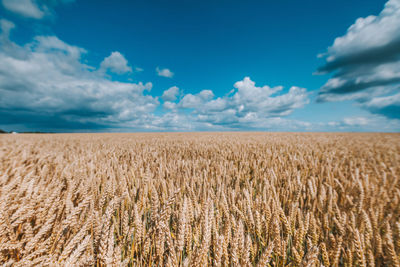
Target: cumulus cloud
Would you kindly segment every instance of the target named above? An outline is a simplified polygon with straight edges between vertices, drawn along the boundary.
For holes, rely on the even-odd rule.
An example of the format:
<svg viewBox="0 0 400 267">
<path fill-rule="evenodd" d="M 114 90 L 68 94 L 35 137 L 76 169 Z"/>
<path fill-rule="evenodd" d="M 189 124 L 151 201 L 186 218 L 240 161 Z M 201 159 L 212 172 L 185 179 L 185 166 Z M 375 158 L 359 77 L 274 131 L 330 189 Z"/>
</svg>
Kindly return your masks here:
<svg viewBox="0 0 400 267">
<path fill-rule="evenodd" d="M 53 7 L 61 3 L 73 2 L 75 0 L 54 0 L 50 1 L 40 0 L 2 0 L 2 3 L 5 9 L 9 10 L 11 12 L 15 13 L 24 17 L 35 19 L 42 19 L 47 15 L 51 15 L 53 12 Z"/>
<path fill-rule="evenodd" d="M 175 85 L 162 93 L 164 112 L 160 114 L 155 112 L 160 103 L 157 97 L 150 94 L 152 83 L 135 83 L 115 81 L 104 72 L 109 71 L 120 73 L 132 71 L 125 58 L 118 52 L 111 53 L 98 67 L 85 63 L 87 51 L 83 48 L 66 43 L 55 36 L 36 36 L 28 43 L 21 46 L 9 40 L 10 32 L 15 25 L 11 22 L 2 19 L 0 25 L 2 32 L 0 36 L 0 126 L 13 129 L 17 125 L 23 125 L 24 129 L 59 131 L 109 129 L 144 130 L 222 130 L 245 129 L 274 130 L 299 130 L 310 126 L 306 123 L 283 118 L 294 110 L 308 103 L 307 91 L 303 88 L 293 87 L 284 93 L 282 87 L 257 86 L 249 77 L 235 83 L 232 92 L 222 97 L 216 97 L 212 90 L 202 90 L 197 93 L 184 93 Z"/>
<path fill-rule="evenodd" d="M 128 66 L 128 62 L 124 56 L 120 53 L 120 52 L 116 51 L 111 53 L 111 55 L 107 57 L 101 62 L 100 66 L 100 70 L 105 71 L 109 71 L 118 74 L 123 74 L 128 72 L 132 72 L 132 67 Z"/>
<path fill-rule="evenodd" d="M 234 84 L 234 90 L 226 96 L 222 97 L 215 97 L 211 90 L 203 90 L 196 94 L 185 94 L 177 104 L 169 102 L 164 104 L 164 107 L 175 110 L 191 110 L 190 116 L 192 121 L 199 124 L 203 127 L 211 125 L 217 129 L 270 129 L 277 126 L 277 124 L 282 123 L 282 127 L 288 127 L 290 120 L 282 118 L 290 114 L 296 109 L 301 108 L 309 102 L 306 89 L 297 87 L 291 87 L 287 93 L 282 93 L 283 87 L 279 86 L 275 87 L 263 86 L 258 88 L 255 84 L 248 76 Z M 308 127 L 307 123 L 291 121 L 292 128 L 301 126 Z"/>
<path fill-rule="evenodd" d="M 318 73 L 327 73 L 332 72 L 333 76 L 321 87 L 317 101 L 335 101 L 349 99 L 354 99 L 358 101 L 362 107 L 374 113 L 378 113 L 387 116 L 400 118 L 400 114 L 398 111 L 396 117 L 392 110 L 398 108 L 398 103 L 393 101 L 394 107 L 390 106 L 389 101 L 385 100 L 398 91 L 400 84 L 400 0 L 389 0 L 385 5 L 379 15 L 375 16 L 372 15 L 364 18 L 358 18 L 354 24 L 350 26 L 345 35 L 340 37 L 336 38 L 332 46 L 330 46 L 325 54 L 326 63 L 318 69 Z M 374 105 L 378 101 L 384 101 L 387 105 L 382 105 L 382 110 L 378 110 L 380 105 Z M 373 99 L 379 97 L 377 101 Z"/>
<path fill-rule="evenodd" d="M 167 68 L 161 69 L 158 67 L 157 66 L 156 71 L 158 76 L 166 77 L 168 78 L 172 78 L 174 75 L 175 74 L 168 69 Z"/>
<path fill-rule="evenodd" d="M 199 108 L 199 106 L 212 99 L 214 95 L 212 91 L 210 90 L 203 90 L 197 94 L 193 95 L 194 94 L 187 94 L 183 97 L 179 103 L 179 107 L 184 108 Z"/>
<path fill-rule="evenodd" d="M 282 131 L 292 130 L 296 131 L 313 129 L 311 123 L 289 119 L 285 117 L 308 103 L 308 94 L 304 88 L 292 87 L 284 93 L 283 87 L 258 86 L 248 77 L 235 83 L 230 93 L 222 97 L 216 97 L 212 90 L 202 90 L 197 93 L 187 93 L 178 98 L 183 92 L 175 86 L 165 90 L 162 94 L 164 113 L 156 114 L 156 109 L 160 104 L 158 98 L 150 94 L 152 83 L 134 83 L 114 81 L 104 73 L 98 71 L 98 67 L 84 64 L 87 51 L 83 48 L 66 43 L 55 36 L 37 36 L 30 42 L 22 46 L 13 43 L 9 37 L 14 24 L 3 19 L 0 24 L 2 32 L 0 38 L 0 126 L 14 130 L 16 126 L 21 125 L 28 130 L 62 131 L 85 130 L 109 130 L 116 129 L 129 131 L 136 130 L 163 131 L 237 130 L 246 129 Z M 120 57 L 114 52 L 102 62 L 102 67 L 110 70 L 125 71 L 128 64 L 122 60 L 123 64 L 114 64 L 114 59 Z"/>
<path fill-rule="evenodd" d="M 66 43 L 55 36 L 36 36 L 28 44 L 18 45 L 10 40 L 10 32 L 15 26 L 11 21 L 0 20 L 0 122 L 1 128 L 14 130 L 17 125 L 22 125 L 28 130 L 65 131 L 81 130 L 147 130 L 151 131 L 252 130 L 287 131 L 322 130 L 328 129 L 353 130 L 372 129 L 387 130 L 400 129 L 400 121 L 383 117 L 395 117 L 399 110 L 400 94 L 389 96 L 376 94 L 372 99 L 364 94 L 364 101 L 359 104 L 375 114 L 368 117 L 349 117 L 342 120 L 318 125 L 307 122 L 290 119 L 289 115 L 296 110 L 305 106 L 309 101 L 306 89 L 294 86 L 286 90 L 281 86 L 259 86 L 248 77 L 233 84 L 233 89 L 227 88 L 228 95 L 217 97 L 212 90 L 201 90 L 196 93 L 187 93 L 175 86 L 168 88 L 162 94 L 164 112 L 160 114 L 157 109 L 160 104 L 158 97 L 151 95 L 152 83 L 136 83 L 115 81 L 99 69 L 122 73 L 132 70 L 125 58 L 118 52 L 114 52 L 98 66 L 89 65 L 85 58 L 87 51 L 83 48 Z"/>
<path fill-rule="evenodd" d="M 148 120 L 152 120 L 151 114 L 159 104 L 158 99 L 145 93 L 151 91 L 152 83 L 131 83 L 112 81 L 95 71 L 95 67 L 82 63 L 86 50 L 66 43 L 54 36 L 36 36 L 33 41 L 23 46 L 19 46 L 9 40 L 0 46 L 0 124 L 23 124 L 34 129 L 70 129 L 74 127 L 81 129 L 86 129 L 128 126 L 139 129 L 148 126 Z M 3 29 L 2 40 L 5 34 Z"/>
<path fill-rule="evenodd" d="M 163 107 L 166 109 L 171 110 L 175 110 L 177 107 L 176 103 L 169 101 L 167 101 L 163 103 Z"/>
<path fill-rule="evenodd" d="M 371 15 L 365 18 L 358 18 L 355 23 L 348 28 L 347 33 L 343 36 L 336 38 L 333 45 L 328 48 L 327 57 L 327 63 L 318 70 L 323 71 L 330 71 L 351 65 L 355 65 L 369 63 L 381 63 L 397 61 L 400 50 L 400 34 L 399 30 L 400 26 L 400 0 L 390 0 L 385 4 L 384 8 L 378 16 Z"/>
<path fill-rule="evenodd" d="M 165 101 L 174 101 L 176 100 L 179 93 L 179 88 L 175 86 L 173 86 L 163 92 L 162 99 Z"/>
<path fill-rule="evenodd" d="M 266 115 L 270 117 L 277 116 L 285 116 L 290 114 L 295 109 L 302 107 L 309 102 L 306 91 L 306 89 L 294 86 L 290 88 L 288 93 L 272 97 L 271 95 L 281 91 L 284 87 L 280 86 L 271 88 L 270 86 L 257 87 L 253 81 L 252 82 L 248 76 L 241 81 L 235 83 L 234 87 L 238 89 L 232 98 L 232 102 L 238 107 L 238 111 L 242 114 L 253 112 Z"/>
</svg>

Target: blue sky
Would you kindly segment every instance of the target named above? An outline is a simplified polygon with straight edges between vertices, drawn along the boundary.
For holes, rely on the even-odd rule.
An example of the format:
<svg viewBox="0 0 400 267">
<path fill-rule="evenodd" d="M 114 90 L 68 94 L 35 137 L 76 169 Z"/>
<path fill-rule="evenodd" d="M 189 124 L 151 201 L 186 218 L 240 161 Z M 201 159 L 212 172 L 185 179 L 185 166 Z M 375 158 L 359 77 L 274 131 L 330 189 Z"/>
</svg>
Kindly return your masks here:
<svg viewBox="0 0 400 267">
<path fill-rule="evenodd" d="M 380 1 L 309 1 L 227 1 L 146 1 L 0 0 L 1 37 L 0 44 L 0 128 L 5 130 L 66 132 L 95 131 L 226 131 L 246 130 L 277 131 L 385 131 L 398 132 L 400 128 L 400 0 Z"/>
</svg>

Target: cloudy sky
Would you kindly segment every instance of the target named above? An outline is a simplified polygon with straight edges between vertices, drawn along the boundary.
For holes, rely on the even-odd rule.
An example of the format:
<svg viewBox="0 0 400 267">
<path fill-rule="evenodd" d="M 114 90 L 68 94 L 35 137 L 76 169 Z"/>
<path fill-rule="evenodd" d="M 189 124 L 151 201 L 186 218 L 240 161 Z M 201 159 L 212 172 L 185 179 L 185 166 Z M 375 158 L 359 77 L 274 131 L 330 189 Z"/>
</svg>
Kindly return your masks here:
<svg viewBox="0 0 400 267">
<path fill-rule="evenodd" d="M 9 131 L 91 132 L 176 131 L 235 131 L 239 130 L 284 131 L 400 131 L 400 0 L 382 1 L 378 0 L 280 1 L 231 0 L 127 1 L 41 0 L 0 0 L 0 128 Z"/>
</svg>

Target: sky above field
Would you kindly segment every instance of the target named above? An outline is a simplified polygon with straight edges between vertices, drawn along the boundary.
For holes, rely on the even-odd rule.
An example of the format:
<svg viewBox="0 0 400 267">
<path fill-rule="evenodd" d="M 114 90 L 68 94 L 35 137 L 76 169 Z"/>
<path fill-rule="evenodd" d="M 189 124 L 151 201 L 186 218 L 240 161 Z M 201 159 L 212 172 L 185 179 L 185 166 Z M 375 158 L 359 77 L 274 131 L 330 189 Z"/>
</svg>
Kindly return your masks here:
<svg viewBox="0 0 400 267">
<path fill-rule="evenodd" d="M 381 1 L 377 0 L 281 1 L 229 0 L 132 1 L 34 0 L 0 0 L 0 129 L 8 131 L 95 132 L 173 131 L 232 131 L 245 130 L 268 131 L 400 131 L 400 0 Z"/>
</svg>

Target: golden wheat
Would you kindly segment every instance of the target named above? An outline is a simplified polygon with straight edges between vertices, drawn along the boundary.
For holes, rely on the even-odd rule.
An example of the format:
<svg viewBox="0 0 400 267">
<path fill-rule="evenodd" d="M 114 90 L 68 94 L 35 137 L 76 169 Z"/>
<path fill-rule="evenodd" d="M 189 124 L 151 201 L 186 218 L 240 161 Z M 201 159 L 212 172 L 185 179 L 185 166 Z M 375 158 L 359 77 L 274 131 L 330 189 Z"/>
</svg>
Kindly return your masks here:
<svg viewBox="0 0 400 267">
<path fill-rule="evenodd" d="M 190 133 L 160 134 L 68 134 L 46 135 L 1 135 L 0 140 L 0 265 L 9 266 L 255 266 L 400 266 L 400 134 L 258 133 Z"/>
</svg>

